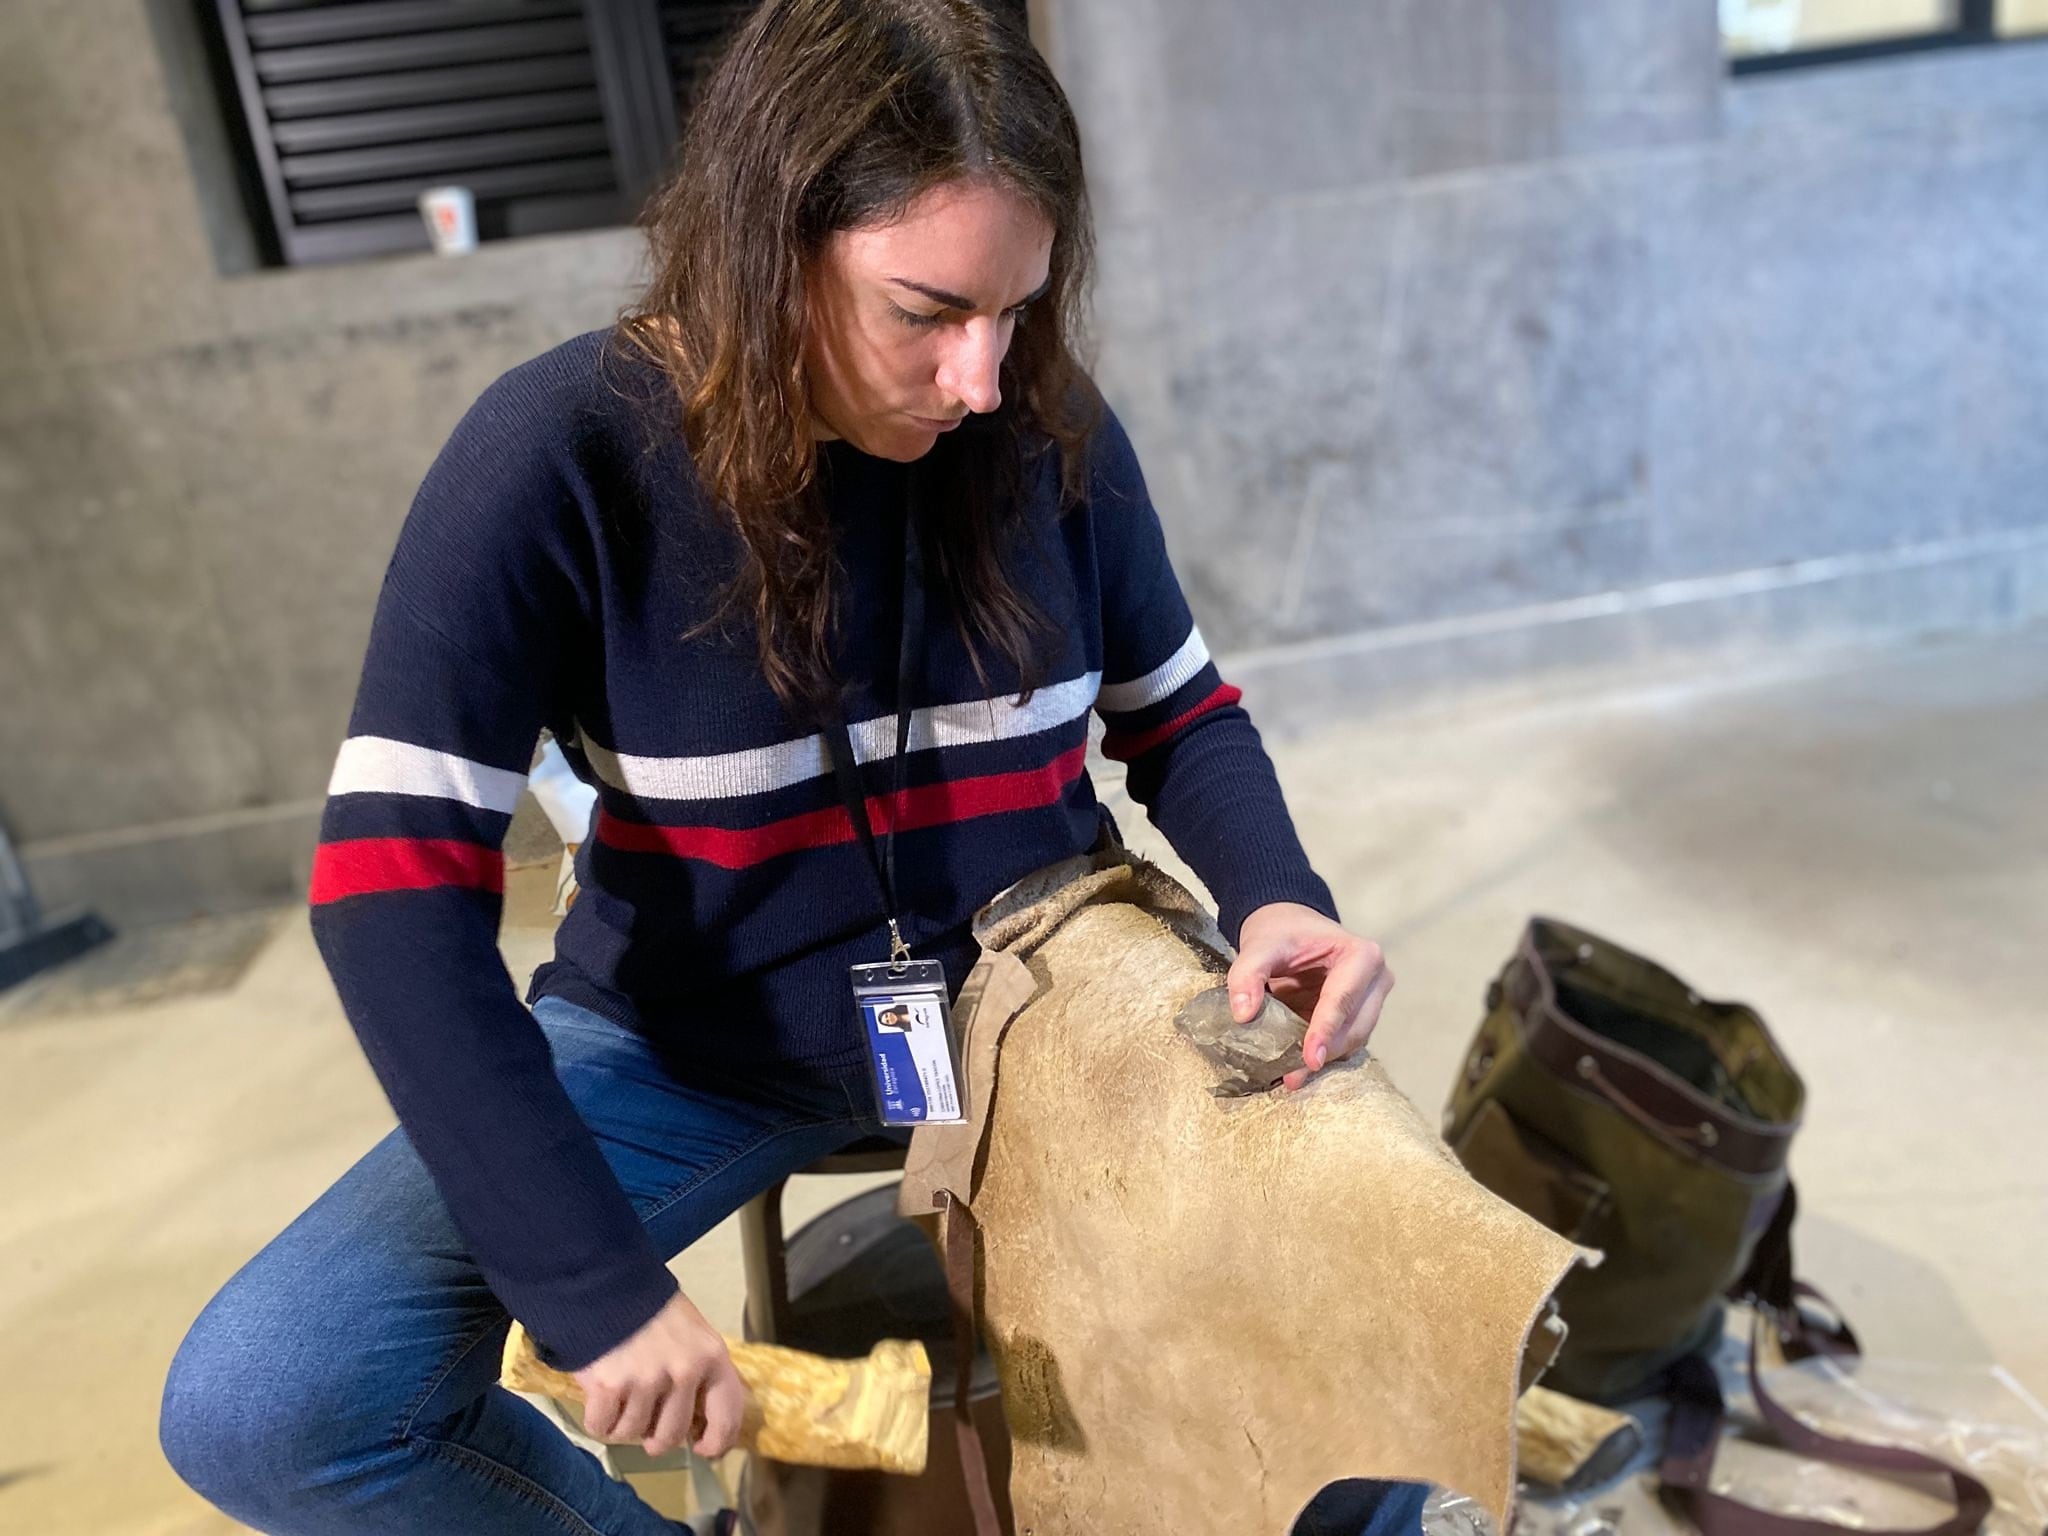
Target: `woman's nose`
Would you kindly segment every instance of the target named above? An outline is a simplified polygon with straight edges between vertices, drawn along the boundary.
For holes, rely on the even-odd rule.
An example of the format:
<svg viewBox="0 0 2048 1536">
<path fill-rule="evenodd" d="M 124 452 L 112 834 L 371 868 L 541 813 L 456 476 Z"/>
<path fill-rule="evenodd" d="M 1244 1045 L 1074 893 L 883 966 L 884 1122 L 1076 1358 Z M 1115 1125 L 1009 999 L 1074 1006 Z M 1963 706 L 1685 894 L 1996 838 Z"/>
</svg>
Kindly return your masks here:
<svg viewBox="0 0 2048 1536">
<path fill-rule="evenodd" d="M 997 319 L 978 317 L 961 325 L 937 378 L 938 385 L 974 413 L 991 413 L 1001 404 L 1000 367 L 1006 351 L 1008 327 Z"/>
</svg>

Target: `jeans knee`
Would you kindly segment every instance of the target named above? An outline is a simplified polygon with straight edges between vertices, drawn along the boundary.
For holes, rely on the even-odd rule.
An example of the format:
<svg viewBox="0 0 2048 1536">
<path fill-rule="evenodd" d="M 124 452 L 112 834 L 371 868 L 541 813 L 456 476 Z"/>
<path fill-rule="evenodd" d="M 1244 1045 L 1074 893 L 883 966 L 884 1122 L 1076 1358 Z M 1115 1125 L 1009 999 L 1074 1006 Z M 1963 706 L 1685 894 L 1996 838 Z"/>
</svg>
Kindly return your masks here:
<svg viewBox="0 0 2048 1536">
<path fill-rule="evenodd" d="M 178 1476 L 203 1497 L 230 1513 L 243 1514 L 264 1502 L 269 1491 L 264 1484 L 284 1474 L 265 1435 L 252 1433 L 274 1389 L 262 1381 L 256 1358 L 263 1349 L 256 1320 L 238 1315 L 241 1310 L 232 1286 L 213 1300 L 189 1329 L 169 1368 L 161 1402 L 158 1431 L 161 1449 Z"/>
<path fill-rule="evenodd" d="M 331 1394 L 316 1380 L 305 1380 L 303 1340 L 294 1336 L 293 1319 L 263 1304 L 264 1288 L 239 1284 L 240 1276 L 211 1301 L 189 1330 L 168 1370 L 159 1413 L 159 1444 L 172 1469 L 197 1493 L 226 1512 L 250 1524 L 321 1480 L 320 1473 L 350 1448 L 340 1441 L 358 1428 L 336 1413 Z"/>
<path fill-rule="evenodd" d="M 171 1363 L 163 1390 L 158 1423 L 159 1444 L 169 1464 L 190 1487 L 212 1501 L 246 1470 L 236 1467 L 238 1458 L 229 1427 L 229 1406 L 233 1399 L 232 1362 L 213 1313 L 218 1299 L 192 1324 Z"/>
</svg>

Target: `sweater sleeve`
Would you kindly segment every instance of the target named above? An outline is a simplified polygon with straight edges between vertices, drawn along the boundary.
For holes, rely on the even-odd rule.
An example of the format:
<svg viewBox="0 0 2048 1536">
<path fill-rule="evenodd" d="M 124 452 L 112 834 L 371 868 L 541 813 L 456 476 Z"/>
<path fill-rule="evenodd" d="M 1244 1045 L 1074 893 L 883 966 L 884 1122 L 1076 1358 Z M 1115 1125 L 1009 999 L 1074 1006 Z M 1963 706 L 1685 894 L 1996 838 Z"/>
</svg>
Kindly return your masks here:
<svg viewBox="0 0 2048 1536">
<path fill-rule="evenodd" d="M 1234 944 L 1248 914 L 1271 901 L 1296 901 L 1335 918 L 1336 908 L 1327 884 L 1311 869 L 1256 728 L 1240 703 L 1241 691 L 1221 680 L 1170 564 L 1161 527 L 1129 439 L 1114 415 L 1106 413 L 1093 445 L 1089 502 L 1096 533 L 1103 613 L 1103 676 L 1096 707 L 1105 724 L 1104 755 L 1127 765 L 1128 791 L 1217 898 L 1219 927 Z"/>
<path fill-rule="evenodd" d="M 551 719 L 583 621 L 577 572 L 589 559 L 565 453 L 551 447 L 544 405 L 521 397 L 514 374 L 491 388 L 460 424 L 421 485 L 383 583 L 349 731 L 332 774 L 309 895 L 315 937 L 367 1058 L 490 1288 L 563 1365 L 578 1369 L 632 1333 L 675 1294 L 675 1283 L 554 1072 L 545 1034 L 519 999 L 496 944 L 505 881 L 502 845 L 543 720 Z"/>
</svg>

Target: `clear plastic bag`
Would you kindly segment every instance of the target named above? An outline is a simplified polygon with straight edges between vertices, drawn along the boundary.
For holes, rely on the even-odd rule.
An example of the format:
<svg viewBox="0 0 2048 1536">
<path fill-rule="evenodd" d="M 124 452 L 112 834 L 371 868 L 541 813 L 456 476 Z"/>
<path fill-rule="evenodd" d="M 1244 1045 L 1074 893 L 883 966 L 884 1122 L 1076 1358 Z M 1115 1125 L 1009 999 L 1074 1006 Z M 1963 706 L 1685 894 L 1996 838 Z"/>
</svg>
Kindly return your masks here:
<svg viewBox="0 0 2048 1536">
<path fill-rule="evenodd" d="M 2048 1527 L 2048 1410 L 2003 1369 L 1878 1359 L 1847 1366 L 1822 1358 L 1766 1371 L 1773 1398 L 1821 1433 L 1909 1447 L 1933 1455 L 1984 1483 L 1995 1501 L 1980 1536 L 2037 1536 Z M 1728 1406 L 1729 1426 L 1715 1461 L 1714 1491 L 1768 1511 L 1860 1529 L 1933 1527 L 1954 1510 L 1946 1478 L 1889 1476 L 1814 1460 L 1761 1442 L 1744 1364 L 1746 1345 L 1731 1335 L 1716 1360 Z M 1523 1486 L 1511 1536 L 1683 1536 L 1691 1527 L 1658 1501 L 1655 1471 L 1669 1413 L 1661 1400 L 1626 1406 L 1643 1424 L 1648 1450 L 1614 1482 L 1579 1496 L 1554 1496 Z M 1425 1536 L 1496 1536 L 1484 1511 L 1468 1498 L 1438 1490 L 1424 1511 Z"/>
<path fill-rule="evenodd" d="M 1582 1496 L 1546 1496 L 1524 1484 L 1516 1507 L 1511 1536 L 1656 1536 L 1660 1533 L 1682 1536 L 1687 1527 L 1673 1519 L 1656 1501 L 1654 1477 L 1639 1473 L 1624 1474 L 1598 1492 Z M 1426 1503 L 1422 1523 L 1425 1536 L 1498 1536 L 1485 1509 L 1469 1497 L 1437 1489 Z"/>
<path fill-rule="evenodd" d="M 1575 1496 L 1547 1495 L 1524 1485 L 1516 1510 L 1512 1536 L 1686 1536 L 1691 1527 L 1658 1501 L 1654 1471 L 1639 1469 L 1624 1474 L 1601 1489 Z"/>
<path fill-rule="evenodd" d="M 1434 1487 L 1426 1501 L 1422 1519 L 1423 1536 L 1496 1536 L 1490 1516 L 1473 1498 Z"/>
<path fill-rule="evenodd" d="M 1822 1358 L 1767 1372 L 1768 1389 L 1784 1407 L 1824 1434 L 1909 1447 L 1934 1456 L 1984 1483 L 1995 1501 L 1981 1536 L 2038 1536 L 2048 1525 L 2048 1411 L 2001 1368 L 1952 1366 L 1880 1359 L 1847 1366 Z M 1947 1479 L 1886 1477 L 1804 1458 L 1736 1437 L 1716 1457 L 1715 1490 L 1768 1509 L 1856 1528 L 1912 1527 L 1935 1524 L 1953 1510 Z M 1745 1381 L 1727 1381 L 1731 1418 L 1753 1424 L 1754 1412 Z"/>
</svg>

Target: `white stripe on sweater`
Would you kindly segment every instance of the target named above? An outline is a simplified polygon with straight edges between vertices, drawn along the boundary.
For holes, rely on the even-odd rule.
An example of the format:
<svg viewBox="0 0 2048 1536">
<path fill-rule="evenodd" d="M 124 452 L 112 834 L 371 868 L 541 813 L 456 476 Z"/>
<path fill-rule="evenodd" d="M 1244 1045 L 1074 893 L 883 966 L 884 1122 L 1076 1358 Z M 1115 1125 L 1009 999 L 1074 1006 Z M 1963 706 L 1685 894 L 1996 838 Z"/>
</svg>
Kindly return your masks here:
<svg viewBox="0 0 2048 1536">
<path fill-rule="evenodd" d="M 1210 661 L 1210 655 L 1198 627 L 1191 627 L 1188 637 L 1174 654 L 1158 668 L 1132 681 L 1103 685 L 1095 706 L 1102 711 L 1124 713 L 1139 710 L 1161 702 L 1187 683 Z"/>
<path fill-rule="evenodd" d="M 387 793 L 457 801 L 481 809 L 511 815 L 526 784 L 526 774 L 498 768 L 455 755 L 383 737 L 361 736 L 347 739 L 340 749 L 328 788 L 328 794 Z"/>
<path fill-rule="evenodd" d="M 823 736 L 816 734 L 768 746 L 697 757 L 655 757 L 616 753 L 580 731 L 582 748 L 593 769 L 606 783 L 642 799 L 683 800 L 727 799 L 784 789 L 832 772 Z M 910 751 L 984 744 L 1039 734 L 1084 717 L 1096 697 L 1100 674 L 1091 673 L 1038 690 L 1021 708 L 1011 700 L 977 701 L 922 708 L 913 713 L 909 738 Z M 849 733 L 857 762 L 866 763 L 887 758 L 894 752 L 897 718 L 888 714 L 850 724 Z"/>
</svg>

